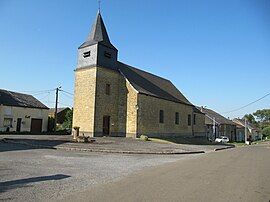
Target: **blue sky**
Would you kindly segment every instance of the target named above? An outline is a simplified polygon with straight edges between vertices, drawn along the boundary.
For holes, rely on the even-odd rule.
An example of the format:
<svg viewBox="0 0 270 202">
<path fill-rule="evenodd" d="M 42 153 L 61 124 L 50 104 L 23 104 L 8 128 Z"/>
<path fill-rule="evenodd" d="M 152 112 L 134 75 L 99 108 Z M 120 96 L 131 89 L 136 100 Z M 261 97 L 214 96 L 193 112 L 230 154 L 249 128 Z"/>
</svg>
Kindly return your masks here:
<svg viewBox="0 0 270 202">
<path fill-rule="evenodd" d="M 103 0 L 101 4 L 102 15 L 106 25 L 111 41 L 119 49 L 119 60 L 131 65 L 169 79 L 177 86 L 192 103 L 209 107 L 222 113 L 242 106 L 270 92 L 270 0 L 264 0 L 142 0 Z M 1 77 L 0 88 L 16 91 L 33 93 L 48 106 L 53 106 L 54 98 L 54 92 L 39 94 L 35 92 L 54 88 L 61 85 L 63 89 L 69 92 L 73 92 L 74 78 L 74 70 L 76 66 L 77 49 L 84 41 L 89 32 L 97 12 L 97 0 L 79 0 L 73 1 L 55 0 L 0 0 L 0 59 Z M 262 108 L 270 108 L 270 95 L 264 99 L 242 110 L 223 115 L 230 118 L 238 117 Z M 72 105 L 71 95 L 60 93 L 60 106 Z"/>
</svg>

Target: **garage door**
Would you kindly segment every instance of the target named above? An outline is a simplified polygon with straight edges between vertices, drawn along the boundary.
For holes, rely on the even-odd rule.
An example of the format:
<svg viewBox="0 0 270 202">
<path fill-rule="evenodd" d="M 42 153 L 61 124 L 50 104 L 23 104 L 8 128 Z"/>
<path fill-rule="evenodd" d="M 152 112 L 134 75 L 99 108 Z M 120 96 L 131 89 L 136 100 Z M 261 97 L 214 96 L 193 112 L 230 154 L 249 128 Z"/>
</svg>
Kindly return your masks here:
<svg viewBox="0 0 270 202">
<path fill-rule="evenodd" d="M 32 117 L 31 122 L 31 132 L 34 133 L 38 133 L 42 132 L 42 119 L 33 119 Z"/>
</svg>

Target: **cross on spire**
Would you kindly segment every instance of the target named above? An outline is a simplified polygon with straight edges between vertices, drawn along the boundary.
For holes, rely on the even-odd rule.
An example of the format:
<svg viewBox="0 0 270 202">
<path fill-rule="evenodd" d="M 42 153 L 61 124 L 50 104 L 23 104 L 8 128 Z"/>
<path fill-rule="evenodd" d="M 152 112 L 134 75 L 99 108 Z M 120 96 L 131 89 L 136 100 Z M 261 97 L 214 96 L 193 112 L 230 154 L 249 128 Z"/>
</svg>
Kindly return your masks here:
<svg viewBox="0 0 270 202">
<path fill-rule="evenodd" d="M 98 11 L 100 14 L 101 4 L 101 0 L 98 0 Z"/>
</svg>

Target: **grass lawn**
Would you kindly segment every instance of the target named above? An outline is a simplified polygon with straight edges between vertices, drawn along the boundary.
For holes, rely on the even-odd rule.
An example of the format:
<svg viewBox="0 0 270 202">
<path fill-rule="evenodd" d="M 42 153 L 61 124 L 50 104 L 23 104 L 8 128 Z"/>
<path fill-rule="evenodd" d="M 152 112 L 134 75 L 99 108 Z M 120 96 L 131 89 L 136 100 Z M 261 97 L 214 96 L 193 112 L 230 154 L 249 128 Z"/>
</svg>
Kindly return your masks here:
<svg viewBox="0 0 270 202">
<path fill-rule="evenodd" d="M 220 145 L 220 143 L 211 142 L 206 139 L 207 138 L 197 137 L 186 138 L 182 137 L 163 137 L 159 138 L 148 138 L 148 140 L 155 142 L 161 143 L 178 144 L 184 144 L 201 145 Z"/>
</svg>

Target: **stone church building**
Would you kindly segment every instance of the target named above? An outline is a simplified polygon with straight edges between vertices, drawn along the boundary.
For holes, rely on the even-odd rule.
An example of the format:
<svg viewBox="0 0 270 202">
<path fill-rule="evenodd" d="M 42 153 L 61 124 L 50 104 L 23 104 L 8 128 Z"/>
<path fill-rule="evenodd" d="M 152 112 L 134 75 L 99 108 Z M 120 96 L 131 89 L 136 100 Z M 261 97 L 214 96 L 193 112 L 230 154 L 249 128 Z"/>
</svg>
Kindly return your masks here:
<svg viewBox="0 0 270 202">
<path fill-rule="evenodd" d="M 150 137 L 161 136 L 190 136 L 205 135 L 205 116 L 191 103 L 186 98 L 169 80 L 128 65 L 118 61 L 118 50 L 110 41 L 101 14 L 98 12 L 96 19 L 92 27 L 91 32 L 86 40 L 78 49 L 78 61 L 75 74 L 74 110 L 73 119 L 73 127 L 79 127 L 80 133 L 86 136 L 112 136 L 137 137 L 143 134 Z"/>
</svg>

